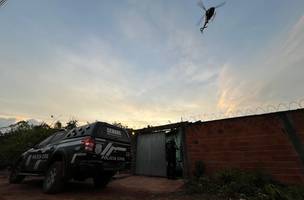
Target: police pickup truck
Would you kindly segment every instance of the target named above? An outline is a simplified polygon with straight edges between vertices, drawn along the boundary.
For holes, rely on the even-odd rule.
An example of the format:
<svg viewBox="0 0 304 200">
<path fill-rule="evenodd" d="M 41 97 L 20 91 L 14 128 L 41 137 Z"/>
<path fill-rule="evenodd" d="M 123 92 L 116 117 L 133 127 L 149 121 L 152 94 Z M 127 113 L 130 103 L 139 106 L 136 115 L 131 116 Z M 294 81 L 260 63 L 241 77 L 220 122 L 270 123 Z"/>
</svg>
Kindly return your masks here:
<svg viewBox="0 0 304 200">
<path fill-rule="evenodd" d="M 128 134 L 124 129 L 102 122 L 97 122 L 73 129 L 69 131 L 60 131 L 50 136 L 38 144 L 34 147 L 23 153 L 12 168 L 9 178 L 9 183 L 19 183 L 27 176 L 44 176 L 43 189 L 44 193 L 55 193 L 59 192 L 63 189 L 66 182 L 72 179 L 79 181 L 83 181 L 89 178 L 93 178 L 95 187 L 100 188 L 106 186 L 113 176 L 117 171 L 125 168 L 130 162 L 130 139 Z"/>
</svg>

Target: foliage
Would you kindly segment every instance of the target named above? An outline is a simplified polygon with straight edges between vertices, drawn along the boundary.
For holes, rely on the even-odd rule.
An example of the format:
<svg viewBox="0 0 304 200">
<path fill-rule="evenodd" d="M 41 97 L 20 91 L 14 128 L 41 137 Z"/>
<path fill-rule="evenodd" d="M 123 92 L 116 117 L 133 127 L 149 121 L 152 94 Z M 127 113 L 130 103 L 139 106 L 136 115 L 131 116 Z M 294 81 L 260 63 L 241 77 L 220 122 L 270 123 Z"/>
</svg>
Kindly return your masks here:
<svg viewBox="0 0 304 200">
<path fill-rule="evenodd" d="M 284 191 L 286 195 L 286 198 L 289 200 L 304 200 L 304 187 L 297 185 L 293 185 L 295 186 L 290 186 L 286 188 L 285 189 Z"/>
<path fill-rule="evenodd" d="M 268 175 L 259 171 L 251 171 L 251 172 L 234 169 L 226 169 L 218 172 L 213 176 L 208 177 L 208 176 L 195 177 L 192 179 L 187 181 L 186 184 L 187 192 L 192 193 L 209 194 L 216 195 L 225 199 L 235 199 L 258 200 L 304 200 L 304 187 L 300 186 L 286 186 L 279 183 L 275 181 Z"/>
<path fill-rule="evenodd" d="M 210 177 L 206 176 L 201 176 L 203 177 L 196 178 L 192 180 L 188 180 L 186 183 L 187 192 L 191 193 L 195 193 L 212 194 L 216 194 L 219 189 L 219 185 Z"/>
<path fill-rule="evenodd" d="M 5 168 L 13 164 L 24 151 L 29 148 L 35 144 L 37 144 L 44 139 L 58 130 L 50 128 L 47 124 L 43 123 L 37 126 L 30 125 L 27 121 L 22 121 L 10 126 L 10 129 L 11 130 L 0 136 L 0 169 Z"/>
<path fill-rule="evenodd" d="M 65 128 L 68 130 L 72 130 L 72 129 L 77 127 L 78 121 L 76 120 L 69 120 L 71 121 L 67 122 Z"/>
<path fill-rule="evenodd" d="M 62 127 L 62 123 L 60 121 L 56 121 L 54 125 L 54 128 L 57 129 L 61 129 Z"/>
<path fill-rule="evenodd" d="M 113 125 L 120 128 L 127 129 L 128 129 L 128 126 L 123 124 L 119 122 L 116 122 L 116 121 L 111 124 Z"/>
</svg>

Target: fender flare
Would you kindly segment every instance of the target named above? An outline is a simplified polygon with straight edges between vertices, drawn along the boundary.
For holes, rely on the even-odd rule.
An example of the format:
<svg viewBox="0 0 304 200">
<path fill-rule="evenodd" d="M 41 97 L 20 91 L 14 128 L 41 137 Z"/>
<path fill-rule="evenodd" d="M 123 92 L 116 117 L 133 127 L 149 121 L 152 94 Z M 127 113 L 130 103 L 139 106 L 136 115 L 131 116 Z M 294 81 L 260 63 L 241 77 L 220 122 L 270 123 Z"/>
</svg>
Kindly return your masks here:
<svg viewBox="0 0 304 200">
<path fill-rule="evenodd" d="M 55 150 L 51 155 L 47 164 L 47 166 L 50 166 L 54 161 L 58 160 L 58 157 L 62 159 L 59 160 L 62 160 L 64 167 L 64 177 L 68 171 L 67 169 L 68 169 L 67 155 L 65 151 L 61 150 Z"/>
</svg>

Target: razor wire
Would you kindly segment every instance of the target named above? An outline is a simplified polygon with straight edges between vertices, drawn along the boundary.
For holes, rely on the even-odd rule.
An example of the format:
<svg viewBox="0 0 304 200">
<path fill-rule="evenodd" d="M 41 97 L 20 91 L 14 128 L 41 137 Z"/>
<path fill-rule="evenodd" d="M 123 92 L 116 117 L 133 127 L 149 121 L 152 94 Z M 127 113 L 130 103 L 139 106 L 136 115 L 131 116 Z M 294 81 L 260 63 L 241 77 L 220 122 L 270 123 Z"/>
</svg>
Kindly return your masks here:
<svg viewBox="0 0 304 200">
<path fill-rule="evenodd" d="M 244 109 L 239 108 L 233 111 L 230 110 L 228 111 L 219 110 L 218 112 L 206 113 L 198 113 L 184 114 L 180 116 L 180 120 L 173 120 L 168 118 L 168 120 L 131 120 L 133 119 L 127 120 L 118 120 L 115 122 L 120 123 L 126 127 L 134 129 L 139 129 L 147 127 L 152 127 L 159 126 L 167 124 L 182 122 L 189 121 L 187 122 L 208 121 L 219 120 L 224 119 L 240 117 L 248 116 L 265 114 L 270 113 L 287 111 L 291 110 L 295 110 L 304 108 L 304 98 L 288 102 L 280 102 L 276 104 L 266 104 L 262 105 L 252 108 L 242 108 Z M 0 131 L 4 131 L 10 127 L 0 127 Z M 108 123 L 116 123 L 114 122 L 108 121 Z"/>
<path fill-rule="evenodd" d="M 208 121 L 224 119 L 231 118 L 247 116 L 254 115 L 258 115 L 270 113 L 288 111 L 292 110 L 303 109 L 304 107 L 304 98 L 300 99 L 289 102 L 282 102 L 275 104 L 269 104 L 258 106 L 255 108 L 250 108 L 238 109 L 234 111 L 220 111 L 216 113 L 207 113 L 191 115 L 187 116 L 183 116 L 183 119 L 190 122 L 199 121 Z"/>
</svg>

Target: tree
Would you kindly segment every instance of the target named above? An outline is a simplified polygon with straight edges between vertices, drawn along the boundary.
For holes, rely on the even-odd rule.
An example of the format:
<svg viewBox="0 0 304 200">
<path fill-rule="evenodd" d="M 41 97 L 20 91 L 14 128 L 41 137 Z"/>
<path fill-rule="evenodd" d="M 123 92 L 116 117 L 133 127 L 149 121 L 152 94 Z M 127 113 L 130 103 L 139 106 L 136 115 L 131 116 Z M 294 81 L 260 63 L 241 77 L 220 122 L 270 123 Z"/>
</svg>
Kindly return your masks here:
<svg viewBox="0 0 304 200">
<path fill-rule="evenodd" d="M 26 121 L 22 120 L 23 121 L 20 121 L 14 124 L 9 125 L 10 130 L 27 130 L 32 128 L 32 126 L 28 123 L 30 122 Z"/>
<path fill-rule="evenodd" d="M 61 129 L 62 127 L 62 123 L 59 121 L 57 121 L 54 125 L 54 129 Z"/>
<path fill-rule="evenodd" d="M 69 120 L 71 121 L 67 122 L 65 128 L 68 130 L 70 130 L 77 127 L 77 125 L 78 121 L 76 120 Z"/>
<path fill-rule="evenodd" d="M 10 127 L 6 130 L 5 135 L 0 137 L 0 143 L 1 141 L 0 150 L 0 170 L 10 165 L 12 165 L 25 150 L 28 149 L 28 144 L 37 144 L 43 140 L 47 137 L 56 132 L 58 130 L 52 129 L 47 123 L 42 123 L 39 125 L 32 125 L 28 126 L 26 122 L 20 122 Z"/>
<path fill-rule="evenodd" d="M 113 122 L 112 125 L 125 129 L 128 129 L 128 126 L 126 125 L 121 124 L 123 123 L 117 122 Z"/>
</svg>

